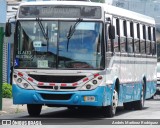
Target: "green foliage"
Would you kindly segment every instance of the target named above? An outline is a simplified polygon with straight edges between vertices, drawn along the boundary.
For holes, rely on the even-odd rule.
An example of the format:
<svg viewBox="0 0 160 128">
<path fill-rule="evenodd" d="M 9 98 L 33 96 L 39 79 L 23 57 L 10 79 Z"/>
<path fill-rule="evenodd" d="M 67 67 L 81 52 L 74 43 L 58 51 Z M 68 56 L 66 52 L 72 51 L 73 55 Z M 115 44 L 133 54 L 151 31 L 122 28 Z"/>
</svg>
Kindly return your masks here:
<svg viewBox="0 0 160 128">
<path fill-rule="evenodd" d="M 105 0 L 91 0 L 92 2 L 105 3 Z"/>
<path fill-rule="evenodd" d="M 12 96 L 12 86 L 10 84 L 4 83 L 2 87 L 2 97 L 5 98 L 11 98 Z"/>
</svg>

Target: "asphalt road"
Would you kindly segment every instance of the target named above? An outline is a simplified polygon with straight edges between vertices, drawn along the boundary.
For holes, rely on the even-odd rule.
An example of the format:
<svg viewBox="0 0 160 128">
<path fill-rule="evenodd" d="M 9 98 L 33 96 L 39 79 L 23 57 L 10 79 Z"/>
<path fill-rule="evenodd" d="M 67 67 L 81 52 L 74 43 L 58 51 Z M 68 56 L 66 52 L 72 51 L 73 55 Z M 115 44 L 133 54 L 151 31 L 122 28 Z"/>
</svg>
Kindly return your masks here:
<svg viewBox="0 0 160 128">
<path fill-rule="evenodd" d="M 160 94 L 159 96 L 155 96 L 154 99 L 148 100 L 145 101 L 145 106 L 143 110 L 124 110 L 123 107 L 118 107 L 117 112 L 115 117 L 111 118 L 104 118 L 100 112 L 100 110 L 98 109 L 94 109 L 76 110 L 72 111 L 67 109 L 68 108 L 49 108 L 45 110 L 44 109 L 39 117 L 29 117 L 27 112 L 24 112 L 16 114 L 0 116 L 0 119 L 22 120 L 24 121 L 26 120 L 37 121 L 41 121 L 42 124 L 55 125 L 103 125 L 101 124 L 107 125 L 114 124 L 114 120 L 116 124 L 117 122 L 121 123 L 125 123 L 124 122 L 129 120 L 129 122 L 137 124 L 136 123 L 139 121 L 144 121 L 142 120 L 154 122 L 159 121 L 159 126 L 160 124 Z M 130 122 L 132 121 L 134 121 L 134 122 Z"/>
</svg>

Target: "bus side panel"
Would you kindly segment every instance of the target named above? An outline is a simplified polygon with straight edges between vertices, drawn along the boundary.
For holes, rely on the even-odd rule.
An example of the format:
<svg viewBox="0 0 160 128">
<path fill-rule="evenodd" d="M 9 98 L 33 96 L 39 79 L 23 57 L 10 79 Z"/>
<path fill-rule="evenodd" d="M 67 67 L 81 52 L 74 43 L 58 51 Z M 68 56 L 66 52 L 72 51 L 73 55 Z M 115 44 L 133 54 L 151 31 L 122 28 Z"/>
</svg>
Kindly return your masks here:
<svg viewBox="0 0 160 128">
<path fill-rule="evenodd" d="M 120 84 L 119 97 L 119 104 L 122 104 L 123 103 L 124 95 L 125 97 L 124 92 L 125 94 L 123 87 L 123 86 L 124 85 Z"/>
<path fill-rule="evenodd" d="M 156 71 L 157 73 L 156 68 L 156 58 L 147 58 L 147 76 L 146 91 L 146 99 L 150 98 L 151 97 L 155 94 L 156 90 Z"/>
<path fill-rule="evenodd" d="M 134 94 L 133 91 L 133 84 L 123 84 L 123 93 L 124 91 L 123 96 L 123 102 L 126 102 L 133 101 Z"/>
<path fill-rule="evenodd" d="M 140 93 L 142 88 L 142 84 L 139 82 L 135 82 L 134 87 L 134 100 L 139 100 L 140 98 Z"/>
<path fill-rule="evenodd" d="M 154 81 L 149 81 L 145 84 L 147 84 L 146 88 L 147 87 L 146 91 L 147 89 L 146 94 L 145 98 L 147 99 L 152 97 L 156 92 L 156 82 Z"/>
<path fill-rule="evenodd" d="M 135 100 L 133 99 L 134 97 L 134 70 L 135 72 L 134 67 L 134 57 L 128 57 L 127 55 L 125 56 L 126 55 L 121 55 L 120 60 L 121 58 L 120 71 L 120 76 L 119 74 L 121 83 L 123 86 L 123 102 L 129 102 Z"/>
</svg>

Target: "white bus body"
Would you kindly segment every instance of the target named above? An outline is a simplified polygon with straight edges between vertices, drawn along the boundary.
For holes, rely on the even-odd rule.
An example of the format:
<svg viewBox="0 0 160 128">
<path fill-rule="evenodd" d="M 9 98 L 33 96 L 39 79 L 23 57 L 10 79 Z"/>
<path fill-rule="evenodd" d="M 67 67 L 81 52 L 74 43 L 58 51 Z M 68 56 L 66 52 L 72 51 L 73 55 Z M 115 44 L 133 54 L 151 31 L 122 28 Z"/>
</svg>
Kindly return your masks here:
<svg viewBox="0 0 160 128">
<path fill-rule="evenodd" d="M 142 109 L 144 104 L 145 99 L 149 98 L 154 95 L 156 88 L 156 51 L 155 28 L 155 22 L 153 18 L 130 11 L 111 6 L 106 4 L 87 2 L 52 1 L 48 2 L 30 2 L 20 4 L 16 18 L 17 19 L 15 34 L 15 50 L 14 59 L 15 64 L 13 72 L 13 100 L 14 104 L 27 104 L 29 115 L 34 116 L 40 114 L 42 105 L 55 106 L 64 106 L 71 108 L 82 106 L 91 106 L 102 107 L 103 114 L 111 117 L 115 115 L 116 109 L 117 106 L 123 104 L 126 109 Z M 96 36 L 94 49 L 90 44 L 95 35 Z M 88 39 L 90 35 L 94 30 L 94 34 L 91 39 Z M 43 41 L 39 39 L 43 37 Z"/>
</svg>

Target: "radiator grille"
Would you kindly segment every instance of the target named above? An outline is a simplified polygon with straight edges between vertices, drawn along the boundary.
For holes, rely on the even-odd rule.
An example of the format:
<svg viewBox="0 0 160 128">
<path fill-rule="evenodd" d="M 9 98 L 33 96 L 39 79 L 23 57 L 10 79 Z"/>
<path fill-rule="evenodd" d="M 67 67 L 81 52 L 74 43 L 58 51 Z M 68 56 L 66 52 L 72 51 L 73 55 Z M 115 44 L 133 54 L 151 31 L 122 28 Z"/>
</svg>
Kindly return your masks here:
<svg viewBox="0 0 160 128">
<path fill-rule="evenodd" d="M 72 94 L 39 94 L 41 95 L 43 99 L 48 100 L 69 100 L 71 98 Z"/>
<path fill-rule="evenodd" d="M 84 78 L 85 77 L 87 76 L 58 76 L 44 75 L 37 75 L 29 74 L 29 76 L 38 81 L 42 82 L 46 82 L 49 83 L 47 82 L 51 83 L 49 82 L 58 83 L 73 83 L 78 81 Z"/>
</svg>

